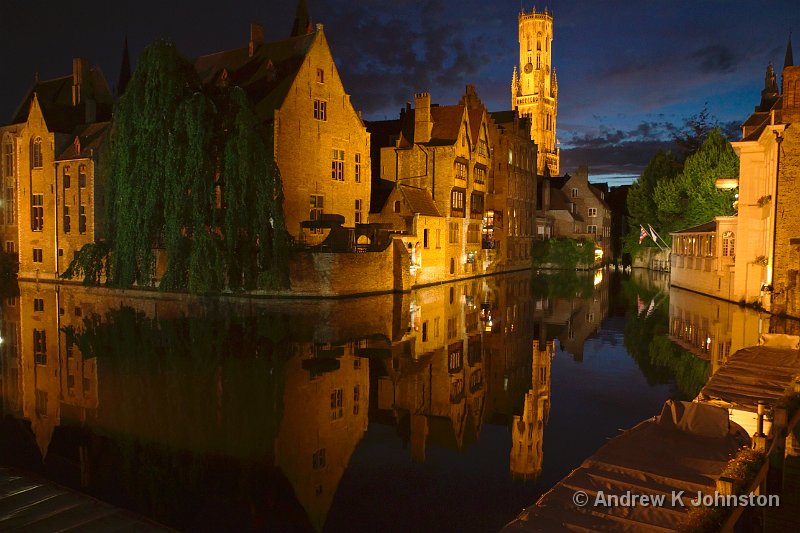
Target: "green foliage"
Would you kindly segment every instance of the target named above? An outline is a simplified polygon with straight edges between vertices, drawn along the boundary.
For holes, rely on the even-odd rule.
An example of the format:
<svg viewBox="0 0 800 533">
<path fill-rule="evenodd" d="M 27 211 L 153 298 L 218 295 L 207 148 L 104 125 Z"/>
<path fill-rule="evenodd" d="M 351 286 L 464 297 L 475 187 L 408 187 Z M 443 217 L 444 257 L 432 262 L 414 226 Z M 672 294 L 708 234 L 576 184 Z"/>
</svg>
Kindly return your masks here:
<svg viewBox="0 0 800 533">
<path fill-rule="evenodd" d="M 694 399 L 707 381 L 709 376 L 709 363 L 672 343 L 666 336 L 659 336 L 652 339 L 648 347 L 649 357 L 652 364 L 666 368 L 673 377 L 682 397 L 688 399 Z"/>
<path fill-rule="evenodd" d="M 84 285 L 98 285 L 102 282 L 107 282 L 109 275 L 110 262 L 109 253 L 109 248 L 106 242 L 102 241 L 95 243 L 90 243 L 85 245 L 78 251 L 66 270 L 60 276 L 61 279 L 74 279 L 81 276 Z"/>
<path fill-rule="evenodd" d="M 149 285 L 154 275 L 154 248 L 162 246 L 168 259 L 160 288 L 196 292 L 260 288 L 260 280 L 268 278 L 270 289 L 287 287 L 289 244 L 282 211 L 283 194 L 279 174 L 263 127 L 242 89 L 203 88 L 190 62 L 183 58 L 171 43 L 158 40 L 145 50 L 132 80 L 116 108 L 111 137 L 107 224 L 111 245 L 112 286 Z M 217 207 L 219 187 L 223 209 Z"/>
<path fill-rule="evenodd" d="M 689 154 L 682 167 L 673 155 L 667 152 L 657 152 L 643 173 L 628 193 L 627 205 L 631 221 L 631 229 L 624 242 L 624 251 L 634 254 L 644 246 L 654 246 L 653 241 L 649 238 L 639 244 L 640 225 L 646 228 L 651 224 L 666 242 L 670 242 L 669 232 L 705 223 L 717 216 L 732 215 L 736 191 L 715 189 L 716 178 L 738 176 L 739 161 L 730 144 L 718 129 L 709 129 L 708 115 L 702 113 L 689 130 L 693 132 L 692 142 L 686 141 L 685 146 Z"/>
<path fill-rule="evenodd" d="M 548 265 L 554 268 L 562 269 L 589 268 L 595 263 L 595 246 L 593 241 L 589 240 L 585 241 L 563 238 L 555 238 L 557 239 L 539 240 L 534 241 L 532 251 L 534 268 L 538 268 L 544 265 Z"/>
</svg>

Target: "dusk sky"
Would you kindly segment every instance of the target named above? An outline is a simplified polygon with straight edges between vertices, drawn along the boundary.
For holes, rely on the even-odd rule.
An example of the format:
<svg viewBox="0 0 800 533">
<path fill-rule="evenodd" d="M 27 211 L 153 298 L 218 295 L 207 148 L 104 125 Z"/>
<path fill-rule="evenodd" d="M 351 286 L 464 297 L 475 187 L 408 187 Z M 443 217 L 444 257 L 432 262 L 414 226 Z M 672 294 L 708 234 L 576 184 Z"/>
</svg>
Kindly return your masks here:
<svg viewBox="0 0 800 533">
<path fill-rule="evenodd" d="M 726 125 L 742 123 L 758 102 L 768 61 L 775 63 L 779 81 L 789 30 L 800 28 L 800 7 L 796 0 L 763 1 L 628 1 L 553 0 L 548 4 L 536 4 L 537 10 L 550 9 L 554 16 L 553 64 L 560 84 L 557 132 L 562 146 L 562 172 L 573 172 L 579 164 L 588 163 L 591 175 L 637 175 L 658 147 L 664 146 L 684 118 L 701 111 L 706 103 L 713 117 Z M 435 104 L 455 104 L 469 82 L 475 84 L 480 97 L 491 111 L 509 109 L 512 67 L 518 62 L 517 17 L 521 5 L 528 11 L 534 6 L 529 1 L 425 0 L 350 0 L 307 0 L 313 21 L 323 23 L 347 91 L 367 119 L 394 118 L 415 92 L 429 91 Z M 0 63 L 4 72 L 0 91 L 0 118 L 6 123 L 33 82 L 36 71 L 42 79 L 70 74 L 72 57 L 84 57 L 102 67 L 111 86 L 116 83 L 123 41 L 127 34 L 134 64 L 142 49 L 156 37 L 170 37 L 186 57 L 247 45 L 251 20 L 264 24 L 268 41 L 289 36 L 297 0 L 194 1 L 166 0 L 84 1 L 76 3 L 0 0 Z"/>
</svg>

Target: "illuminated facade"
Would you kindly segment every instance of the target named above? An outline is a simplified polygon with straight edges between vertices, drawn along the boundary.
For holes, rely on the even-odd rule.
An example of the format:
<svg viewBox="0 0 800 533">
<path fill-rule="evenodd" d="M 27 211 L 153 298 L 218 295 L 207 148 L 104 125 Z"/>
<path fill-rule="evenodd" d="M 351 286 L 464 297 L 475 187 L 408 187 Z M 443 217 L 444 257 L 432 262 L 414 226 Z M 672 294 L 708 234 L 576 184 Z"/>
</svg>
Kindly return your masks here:
<svg viewBox="0 0 800 533">
<path fill-rule="evenodd" d="M 197 59 L 194 65 L 205 83 L 223 86 L 236 85 L 246 90 L 259 117 L 271 131 L 274 141 L 274 157 L 280 172 L 284 195 L 283 206 L 287 230 L 295 240 L 312 245 L 321 243 L 328 234 L 328 229 L 303 223 L 321 221 L 328 215 L 339 215 L 348 228 L 367 221 L 370 208 L 371 172 L 369 135 L 359 113 L 354 108 L 341 82 L 322 24 L 313 27 L 309 21 L 296 27 L 289 39 L 265 43 L 263 27 L 252 24 L 249 46 L 204 56 Z"/>
<path fill-rule="evenodd" d="M 416 188 L 420 197 L 425 196 L 425 202 L 434 204 L 444 223 L 441 238 L 436 241 L 444 250 L 444 261 L 437 264 L 427 261 L 424 246 L 419 260 L 423 269 L 433 267 L 444 274 L 438 280 L 475 275 L 487 272 L 496 263 L 496 246 L 483 239 L 483 230 L 487 222 L 487 205 L 493 186 L 492 154 L 490 148 L 490 116 L 478 98 L 473 85 L 468 85 L 465 95 L 457 105 L 449 106 L 432 105 L 430 93 L 416 94 L 414 110 L 409 106 L 401 112 L 400 121 L 370 123 L 369 129 L 382 132 L 385 144 L 380 147 L 377 182 L 389 188 L 407 185 Z M 406 227 L 391 218 L 391 212 L 402 207 L 395 198 L 390 204 L 386 194 L 383 207 L 375 210 L 380 214 L 375 220 L 387 221 L 396 230 L 405 231 Z"/>
<path fill-rule="evenodd" d="M 36 83 L 22 103 L 11 124 L 0 129 L 2 148 L 3 199 L 2 234 L 4 251 L 18 253 L 20 278 L 54 279 L 65 270 L 77 250 L 100 237 L 100 224 L 95 223 L 95 210 L 101 210 L 104 196 L 103 180 L 95 178 L 95 170 L 100 154 L 100 147 L 107 132 L 112 100 L 111 93 L 99 67 L 90 67 L 83 59 L 74 59 L 72 75 Z"/>
<path fill-rule="evenodd" d="M 518 111 L 520 116 L 529 118 L 531 122 L 530 136 L 538 146 L 537 173 L 543 176 L 558 176 L 560 172 L 560 150 L 557 146 L 556 127 L 558 108 L 558 85 L 555 70 L 552 66 L 553 19 L 551 13 L 547 11 L 537 13 L 534 9 L 531 13 L 520 12 L 518 22 L 519 60 L 519 73 L 515 65 L 511 87 L 511 98 L 512 108 Z"/>
<path fill-rule="evenodd" d="M 486 222 L 483 233 L 484 240 L 490 243 L 496 240 L 505 243 L 500 247 L 498 261 L 510 268 L 530 266 L 532 243 L 535 232 L 537 169 L 537 147 L 529 135 L 530 123 L 528 119 L 518 117 L 517 112 L 493 112 L 491 116 L 495 127 L 489 129 L 492 148 L 495 152 L 493 189 L 488 200 Z M 501 222 L 505 219 L 505 224 L 490 224 L 496 219 Z M 496 212 L 500 212 L 503 216 L 498 218 Z"/>
<path fill-rule="evenodd" d="M 535 479 L 541 473 L 543 457 L 542 449 L 544 426 L 547 422 L 550 406 L 550 380 L 551 362 L 555 352 L 554 342 L 550 342 L 543 348 L 539 342 L 534 341 L 532 349 L 532 365 L 531 388 L 525 395 L 522 414 L 513 417 L 512 430 L 512 448 L 510 454 L 510 469 L 512 476 L 522 479 Z"/>
</svg>

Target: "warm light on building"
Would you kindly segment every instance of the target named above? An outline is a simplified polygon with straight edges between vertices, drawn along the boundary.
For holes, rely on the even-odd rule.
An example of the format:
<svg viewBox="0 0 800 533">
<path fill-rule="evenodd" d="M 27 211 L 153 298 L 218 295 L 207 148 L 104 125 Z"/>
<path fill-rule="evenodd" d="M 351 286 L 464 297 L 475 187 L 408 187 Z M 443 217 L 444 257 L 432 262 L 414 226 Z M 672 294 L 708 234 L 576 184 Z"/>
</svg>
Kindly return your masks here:
<svg viewBox="0 0 800 533">
<path fill-rule="evenodd" d="M 715 187 L 718 189 L 729 190 L 737 188 L 739 185 L 737 178 L 717 178 L 715 181 Z"/>
</svg>

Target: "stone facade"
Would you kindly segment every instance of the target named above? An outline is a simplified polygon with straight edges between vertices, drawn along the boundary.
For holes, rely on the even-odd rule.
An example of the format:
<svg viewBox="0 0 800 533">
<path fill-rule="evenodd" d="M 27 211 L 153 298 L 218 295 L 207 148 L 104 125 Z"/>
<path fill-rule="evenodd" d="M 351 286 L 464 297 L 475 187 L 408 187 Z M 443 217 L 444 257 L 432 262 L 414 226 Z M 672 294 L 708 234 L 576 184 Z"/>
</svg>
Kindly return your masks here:
<svg viewBox="0 0 800 533">
<path fill-rule="evenodd" d="M 400 120 L 369 124 L 370 130 L 383 132 L 379 163 L 374 166 L 377 170 L 376 183 L 397 187 L 404 185 L 428 192 L 436 210 L 443 218 L 444 275 L 438 281 L 482 274 L 491 271 L 496 260 L 496 248 L 484 247 L 482 236 L 488 213 L 486 206 L 492 189 L 493 170 L 489 131 L 492 126 L 489 116 L 472 87 L 468 85 L 466 94 L 456 106 L 432 106 L 430 93 L 416 94 L 414 110 L 409 106 L 401 112 Z M 390 213 L 399 200 L 395 199 L 378 210 L 381 215 L 377 219 L 393 225 L 394 231 L 407 232 L 407 224 L 392 218 Z M 425 259 L 423 249 L 422 270 L 434 265 Z M 382 201 L 387 202 L 389 194 Z M 396 207 L 402 210 L 402 203 Z"/>
<path fill-rule="evenodd" d="M 368 221 L 371 181 L 370 146 L 369 135 L 359 113 L 354 108 L 339 76 L 322 24 L 317 24 L 313 31 L 281 41 L 263 42 L 263 29 L 257 25 L 251 26 L 250 46 L 201 57 L 194 64 L 206 83 L 225 84 L 233 80 L 247 91 L 259 116 L 270 129 L 274 140 L 274 156 L 282 178 L 284 197 L 284 213 L 287 229 L 293 238 L 311 245 L 320 244 L 328 234 L 322 228 L 301 228 L 303 221 L 319 220 L 323 214 L 336 214 L 343 217 L 345 226 L 351 227 Z M 264 82 L 271 88 L 265 95 Z"/>
<path fill-rule="evenodd" d="M 2 234 L 4 250 L 18 252 L 20 278 L 54 279 L 65 270 L 77 250 L 98 238 L 100 229 L 95 220 L 95 211 L 101 211 L 104 197 L 104 180 L 95 178 L 95 170 L 108 126 L 107 120 L 110 116 L 111 94 L 99 68 L 90 68 L 84 60 L 74 59 L 72 76 L 38 82 L 24 100 L 11 125 L 0 128 L 3 150 L 4 210 Z"/>
<path fill-rule="evenodd" d="M 555 70 L 552 65 L 553 17 L 547 10 L 538 14 L 535 9 L 530 13 L 520 12 L 518 22 L 519 60 L 519 74 L 515 65 L 512 78 L 511 95 L 512 109 L 518 110 L 519 115 L 530 119 L 530 135 L 538 147 L 537 174 L 544 176 L 558 176 L 560 172 L 560 150 L 557 146 L 556 129 L 558 106 L 558 86 Z"/>
<path fill-rule="evenodd" d="M 796 126 L 800 121 L 800 65 L 784 68 L 783 75 L 783 105 L 781 111 L 781 122 L 789 125 L 783 133 L 779 151 L 778 180 L 776 195 L 775 266 L 773 278 L 772 312 L 783 312 L 796 317 L 800 316 L 800 222 L 797 215 L 797 207 L 800 203 L 800 132 Z"/>
<path fill-rule="evenodd" d="M 707 294 L 721 298 L 731 300 L 733 295 L 734 263 L 738 244 L 736 236 L 736 217 L 716 217 L 714 221 L 698 226 L 671 233 L 672 245 L 670 259 L 671 285 Z"/>
<path fill-rule="evenodd" d="M 546 179 L 549 183 L 544 186 L 545 190 L 549 189 L 549 197 L 550 203 L 547 215 L 553 219 L 553 232 L 555 237 L 564 237 L 579 240 L 591 240 L 595 242 L 596 248 L 602 251 L 602 259 L 611 258 L 611 210 L 605 199 L 605 192 L 600 187 L 590 184 L 588 167 L 581 166 L 573 177 L 568 174 L 562 177 Z M 544 230 L 547 219 L 539 215 L 539 232 Z"/>
<path fill-rule="evenodd" d="M 535 235 L 537 173 L 536 175 L 537 147 L 529 136 L 530 124 L 528 119 L 520 119 L 516 112 L 500 112 L 491 114 L 495 127 L 489 129 L 492 147 L 495 152 L 493 189 L 490 194 L 487 209 L 503 213 L 507 224 L 494 228 L 484 228 L 484 239 L 490 243 L 496 240 L 506 243 L 499 249 L 498 263 L 509 269 L 528 267 L 531 263 L 532 241 Z"/>
</svg>

